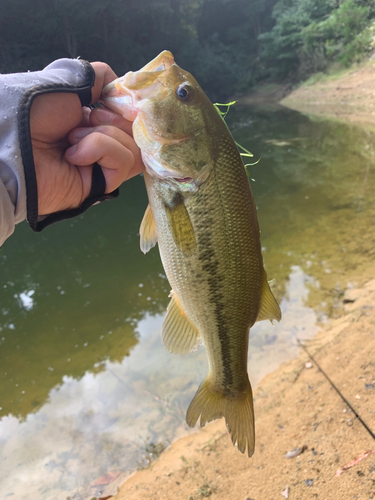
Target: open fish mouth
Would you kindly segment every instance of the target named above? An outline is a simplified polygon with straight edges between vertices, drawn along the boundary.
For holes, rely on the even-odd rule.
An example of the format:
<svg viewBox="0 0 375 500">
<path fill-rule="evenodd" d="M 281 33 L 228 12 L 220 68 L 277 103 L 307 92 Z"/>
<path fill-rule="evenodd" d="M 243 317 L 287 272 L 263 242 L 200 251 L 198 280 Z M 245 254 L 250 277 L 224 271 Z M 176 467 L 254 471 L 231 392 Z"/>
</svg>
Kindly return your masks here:
<svg viewBox="0 0 375 500">
<path fill-rule="evenodd" d="M 138 71 L 134 72 L 129 72 L 105 86 L 102 92 L 102 101 L 105 106 L 112 110 L 121 114 L 128 120 L 133 121 L 136 117 L 140 102 L 154 95 L 163 84 L 157 79 L 175 63 L 173 56 L 169 51 L 164 51 Z"/>
<path fill-rule="evenodd" d="M 130 121 L 134 121 L 137 116 L 138 111 L 133 104 L 133 97 L 126 87 L 123 82 L 126 75 L 125 76 L 117 79 L 105 86 L 102 92 L 101 101 L 104 106 L 120 114 Z"/>
</svg>

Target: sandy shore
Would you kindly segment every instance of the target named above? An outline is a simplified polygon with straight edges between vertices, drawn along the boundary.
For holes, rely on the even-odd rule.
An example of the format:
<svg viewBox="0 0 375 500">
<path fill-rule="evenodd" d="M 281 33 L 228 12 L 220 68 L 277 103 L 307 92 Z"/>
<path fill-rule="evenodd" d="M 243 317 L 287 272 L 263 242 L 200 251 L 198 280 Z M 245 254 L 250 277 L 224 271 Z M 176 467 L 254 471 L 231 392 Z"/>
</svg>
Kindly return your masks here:
<svg viewBox="0 0 375 500">
<path fill-rule="evenodd" d="M 353 123 L 357 122 L 364 123 L 371 126 L 375 126 L 375 63 L 372 61 L 361 66 L 352 68 L 344 74 L 323 79 L 312 85 L 304 84 L 281 100 L 281 104 L 304 113 L 311 114 L 328 116 L 342 120 L 349 121 Z"/>
</svg>

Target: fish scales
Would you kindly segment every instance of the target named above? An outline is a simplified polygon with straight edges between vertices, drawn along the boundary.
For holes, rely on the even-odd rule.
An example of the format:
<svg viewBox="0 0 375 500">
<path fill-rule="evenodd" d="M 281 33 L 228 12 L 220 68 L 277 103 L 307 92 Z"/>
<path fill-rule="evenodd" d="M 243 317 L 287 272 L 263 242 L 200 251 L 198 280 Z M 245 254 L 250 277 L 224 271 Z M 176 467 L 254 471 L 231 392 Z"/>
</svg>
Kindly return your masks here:
<svg viewBox="0 0 375 500">
<path fill-rule="evenodd" d="M 159 242 L 161 257 L 172 288 L 178 296 L 182 308 L 201 334 L 208 351 L 211 368 L 214 370 L 216 380 L 223 381 L 223 386 L 235 391 L 231 364 L 247 362 L 247 336 L 249 328 L 254 322 L 258 313 L 262 270 L 262 262 L 259 245 L 259 232 L 256 224 L 253 233 L 242 230 L 243 226 L 252 227 L 254 208 L 248 193 L 249 186 L 243 166 L 235 145 L 224 139 L 222 143 L 222 151 L 210 177 L 194 197 L 186 200 L 186 205 L 197 239 L 197 252 L 192 256 L 187 258 L 175 244 L 164 208 L 165 193 L 159 183 L 147 178 L 147 183 L 154 183 L 147 189 L 150 195 L 150 203 L 158 226 L 170 235 Z M 228 200 L 233 205 L 233 198 L 238 207 L 235 218 L 233 207 L 228 205 Z M 259 298 L 249 305 L 249 299 L 252 295 Z M 221 176 L 225 176 L 227 182 L 222 182 Z M 234 369 L 234 373 L 243 373 L 238 370 Z M 253 252 L 248 250 L 254 248 Z"/>
<path fill-rule="evenodd" d="M 149 199 L 149 205 L 141 225 L 141 249 L 146 252 L 158 242 L 162 262 L 172 289 L 171 300 L 163 326 L 163 341 L 171 352 L 185 354 L 194 348 L 202 338 L 207 351 L 209 370 L 207 377 L 198 390 L 187 411 L 187 423 L 192 427 L 200 417 L 201 427 L 207 422 L 224 416 L 233 442 L 242 453 L 246 451 L 250 457 L 254 450 L 254 422 L 252 393 L 247 371 L 247 359 L 249 328 L 257 321 L 264 319 L 281 319 L 281 313 L 269 287 L 263 265 L 256 209 L 248 179 L 238 150 L 225 124 L 194 79 L 175 64 L 171 54 L 165 51 L 138 72 L 128 74 L 109 87 L 112 96 L 103 102 L 111 107 L 136 118 L 133 127 L 135 140 L 141 149 L 146 168 L 145 181 Z M 117 105 L 115 99 L 121 99 L 116 93 L 120 86 L 125 94 L 126 106 Z"/>
</svg>

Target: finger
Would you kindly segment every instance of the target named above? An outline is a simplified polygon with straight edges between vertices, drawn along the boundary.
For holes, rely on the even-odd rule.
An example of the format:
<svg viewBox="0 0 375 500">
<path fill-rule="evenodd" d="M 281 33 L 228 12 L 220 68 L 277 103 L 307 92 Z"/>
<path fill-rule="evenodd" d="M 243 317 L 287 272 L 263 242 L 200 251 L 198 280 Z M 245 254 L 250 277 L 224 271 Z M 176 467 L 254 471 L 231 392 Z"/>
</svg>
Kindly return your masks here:
<svg viewBox="0 0 375 500">
<path fill-rule="evenodd" d="M 103 125 L 111 125 L 117 127 L 133 137 L 132 128 L 132 123 L 124 118 L 120 115 L 106 108 L 95 108 L 90 115 L 90 123 L 92 126 Z"/>
<path fill-rule="evenodd" d="M 91 64 L 94 69 L 96 77 L 95 76 L 95 81 L 94 85 L 91 90 L 92 94 L 92 99 L 91 103 L 94 103 L 98 101 L 102 91 L 103 87 L 117 78 L 117 76 L 110 66 L 105 63 L 101 62 L 93 62 Z"/>
<path fill-rule="evenodd" d="M 93 132 L 85 137 L 76 145 L 65 152 L 68 162 L 76 164 L 77 168 L 91 165 L 96 162 L 101 165 L 106 181 L 106 193 L 111 192 L 118 187 L 126 180 L 136 175 L 142 171 L 143 167 L 139 157 L 137 163 L 131 150 L 112 137 L 99 132 Z M 91 188 L 91 180 L 86 176 L 81 179 L 83 179 L 86 198 Z"/>
<path fill-rule="evenodd" d="M 82 107 L 82 118 L 81 123 L 77 126 L 80 127 L 90 127 L 90 116 L 91 112 L 90 108 L 86 107 Z"/>
<path fill-rule="evenodd" d="M 133 154 L 134 160 L 134 176 L 145 169 L 142 160 L 140 151 L 133 138 L 123 131 L 115 127 L 107 125 L 101 125 L 101 126 L 78 129 L 73 130 L 69 135 L 69 139 L 72 144 L 77 145 L 84 141 L 84 143 L 78 150 L 74 150 L 74 154 L 79 154 L 83 156 L 79 158 L 80 164 L 87 164 L 94 163 L 94 161 L 100 163 L 96 158 L 93 162 L 92 160 L 91 154 L 93 150 L 90 149 L 93 142 L 99 151 L 103 144 L 104 148 L 110 147 L 100 136 L 102 135 L 110 137 L 123 146 Z M 67 158 L 73 153 L 73 147 L 66 151 Z M 92 136 L 89 142 L 87 139 L 90 134 Z"/>
<path fill-rule="evenodd" d="M 78 126 L 82 120 L 82 108 L 77 94 L 61 93 L 44 94 L 36 97 L 32 104 L 30 114 L 30 123 L 32 138 L 38 140 L 51 143 L 61 140 L 73 128 Z"/>
<path fill-rule="evenodd" d="M 101 125 L 95 127 L 77 128 L 72 131 L 69 135 L 69 142 L 74 145 L 79 143 L 84 138 L 91 134 L 98 139 L 92 139 L 100 141 L 101 140 L 100 135 L 103 134 L 110 137 L 114 139 L 131 151 L 135 157 L 140 157 L 140 151 L 133 138 L 125 132 L 116 127 L 108 125 Z"/>
</svg>

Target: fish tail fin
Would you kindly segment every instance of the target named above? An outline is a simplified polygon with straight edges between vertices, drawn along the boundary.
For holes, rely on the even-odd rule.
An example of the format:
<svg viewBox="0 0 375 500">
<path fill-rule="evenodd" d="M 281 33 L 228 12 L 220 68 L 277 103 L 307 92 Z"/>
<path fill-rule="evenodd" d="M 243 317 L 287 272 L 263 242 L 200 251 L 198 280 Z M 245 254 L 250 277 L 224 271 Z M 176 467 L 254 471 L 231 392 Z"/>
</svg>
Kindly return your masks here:
<svg viewBox="0 0 375 500">
<path fill-rule="evenodd" d="M 232 444 L 237 444 L 238 450 L 245 454 L 246 448 L 249 457 L 253 456 L 255 444 L 255 431 L 254 420 L 253 399 L 251 386 L 248 380 L 246 388 L 240 396 L 234 397 L 229 397 L 214 390 L 208 376 L 200 386 L 195 395 L 187 411 L 186 421 L 189 426 L 193 428 L 200 416 L 200 426 L 203 427 L 206 423 L 219 418 L 224 417 L 231 436 Z"/>
</svg>

